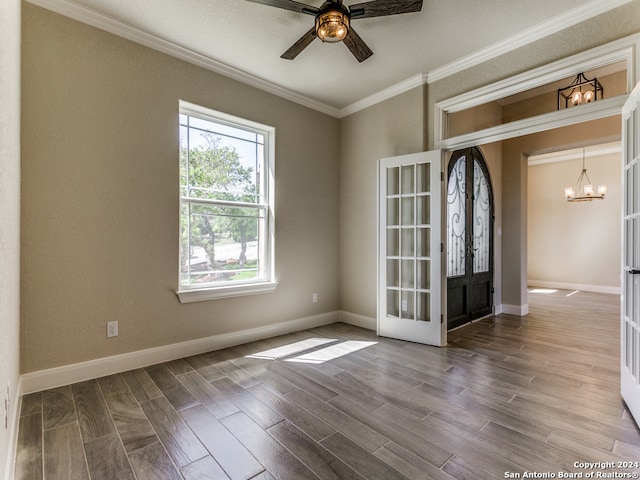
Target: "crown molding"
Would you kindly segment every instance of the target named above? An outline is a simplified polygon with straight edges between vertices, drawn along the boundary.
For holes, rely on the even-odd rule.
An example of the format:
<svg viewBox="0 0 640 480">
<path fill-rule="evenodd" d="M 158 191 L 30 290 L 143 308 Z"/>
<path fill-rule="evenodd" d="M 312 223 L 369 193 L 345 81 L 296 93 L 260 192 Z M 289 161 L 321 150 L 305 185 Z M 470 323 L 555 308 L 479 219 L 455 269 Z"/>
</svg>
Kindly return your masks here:
<svg viewBox="0 0 640 480">
<path fill-rule="evenodd" d="M 259 89 L 328 115 L 335 117 L 339 117 L 339 109 L 319 102 L 243 71 L 224 64 L 211 58 L 131 26 L 102 13 L 66 0 L 26 0 L 30 3 L 134 42 L 203 68 L 226 77 Z"/>
<path fill-rule="evenodd" d="M 420 73 L 408 79 L 393 85 L 339 110 L 338 113 L 338 118 L 342 118 L 374 105 L 425 84 L 427 83 L 427 75 Z"/>
<path fill-rule="evenodd" d="M 477 65 L 586 20 L 631 2 L 635 0 L 592 0 L 579 9 L 561 15 L 455 61 L 424 74 L 418 74 L 343 108 L 338 108 L 322 103 L 283 87 L 222 63 L 204 55 L 143 31 L 109 16 L 68 0 L 26 0 L 30 3 L 124 38 L 240 82 L 336 118 L 342 118 L 425 84 L 432 83 Z"/>
<path fill-rule="evenodd" d="M 433 83 L 477 65 L 510 52 L 528 44 L 592 18 L 606 12 L 630 3 L 635 0 L 592 0 L 583 6 L 560 15 L 482 49 L 448 64 L 430 71 L 428 75 L 428 83 Z"/>
</svg>

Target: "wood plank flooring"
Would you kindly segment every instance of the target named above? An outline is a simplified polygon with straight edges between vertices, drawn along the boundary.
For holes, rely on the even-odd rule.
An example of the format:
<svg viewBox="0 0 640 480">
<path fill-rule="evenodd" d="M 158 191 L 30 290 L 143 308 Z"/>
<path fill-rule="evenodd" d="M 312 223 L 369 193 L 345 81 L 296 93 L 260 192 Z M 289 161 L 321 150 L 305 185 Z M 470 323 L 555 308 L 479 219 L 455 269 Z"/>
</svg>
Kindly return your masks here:
<svg viewBox="0 0 640 480">
<path fill-rule="evenodd" d="M 449 333 L 449 346 L 442 349 L 377 337 L 373 332 L 341 323 L 161 364 L 25 396 L 22 403 L 15 480 L 67 480 L 348 479 L 477 479 L 522 478 L 523 472 L 584 474 L 638 473 L 639 468 L 580 468 L 574 462 L 640 462 L 640 433 L 619 396 L 619 296 L 565 291 L 539 293 L 530 292 L 530 314 L 525 318 L 503 315 L 487 318 Z"/>
</svg>

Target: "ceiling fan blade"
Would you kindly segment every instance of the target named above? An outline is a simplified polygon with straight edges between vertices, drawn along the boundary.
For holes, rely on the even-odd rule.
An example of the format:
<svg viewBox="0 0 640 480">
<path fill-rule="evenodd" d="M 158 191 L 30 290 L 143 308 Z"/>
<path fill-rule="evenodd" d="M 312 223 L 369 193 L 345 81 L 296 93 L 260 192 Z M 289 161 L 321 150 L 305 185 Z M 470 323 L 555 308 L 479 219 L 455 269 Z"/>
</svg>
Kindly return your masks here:
<svg viewBox="0 0 640 480">
<path fill-rule="evenodd" d="M 313 6 L 291 0 L 247 0 L 247 1 L 260 4 L 284 9 L 296 12 L 303 13 L 315 16 L 318 12 L 318 8 Z"/>
<path fill-rule="evenodd" d="M 297 41 L 285 52 L 281 56 L 281 58 L 289 60 L 293 60 L 300 53 L 316 38 L 315 26 L 308 31 Z"/>
<path fill-rule="evenodd" d="M 358 62 L 362 62 L 371 56 L 373 52 L 355 31 L 352 27 L 350 27 L 347 36 L 344 38 L 343 42 L 348 48 L 358 61 Z"/>
<path fill-rule="evenodd" d="M 399 14 L 416 12 L 421 11 L 423 0 L 374 0 L 372 1 L 364 2 L 350 6 L 349 8 L 352 18 L 366 18 Z"/>
</svg>

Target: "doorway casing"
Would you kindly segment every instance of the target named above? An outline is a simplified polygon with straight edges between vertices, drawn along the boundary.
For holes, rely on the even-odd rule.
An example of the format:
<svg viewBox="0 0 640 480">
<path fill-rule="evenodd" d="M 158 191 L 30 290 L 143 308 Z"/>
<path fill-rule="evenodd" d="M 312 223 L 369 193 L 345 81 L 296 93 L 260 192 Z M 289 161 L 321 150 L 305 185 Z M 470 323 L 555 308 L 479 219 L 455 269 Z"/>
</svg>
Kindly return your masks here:
<svg viewBox="0 0 640 480">
<path fill-rule="evenodd" d="M 544 114 L 476 131 L 447 139 L 447 115 L 498 100 L 539 87 L 579 72 L 622 61 L 626 63 L 627 92 L 631 92 L 640 74 L 640 33 L 624 38 L 497 82 L 436 103 L 434 115 L 434 148 L 450 152 L 474 146 L 479 146 L 594 120 L 620 115 L 627 95 L 621 95 L 571 109 Z M 522 316 L 528 313 L 527 300 L 526 239 L 519 238 L 516 243 L 518 265 L 510 265 L 513 270 L 508 278 L 504 278 L 503 272 L 496 263 L 494 285 L 509 283 L 515 293 L 510 297 L 502 297 L 500 303 L 496 303 L 495 314 L 508 313 Z M 526 203 L 520 193 L 517 197 L 503 191 L 503 198 L 509 198 L 508 208 L 516 210 L 513 216 L 520 219 L 520 224 L 512 227 L 526 234 Z M 519 185 L 514 185 L 515 191 L 520 192 L 520 187 L 526 180 L 526 157 L 520 159 L 521 165 L 511 165 L 510 177 L 514 183 L 519 177 Z M 502 222 L 497 219 L 496 226 L 495 259 L 502 257 Z"/>
</svg>

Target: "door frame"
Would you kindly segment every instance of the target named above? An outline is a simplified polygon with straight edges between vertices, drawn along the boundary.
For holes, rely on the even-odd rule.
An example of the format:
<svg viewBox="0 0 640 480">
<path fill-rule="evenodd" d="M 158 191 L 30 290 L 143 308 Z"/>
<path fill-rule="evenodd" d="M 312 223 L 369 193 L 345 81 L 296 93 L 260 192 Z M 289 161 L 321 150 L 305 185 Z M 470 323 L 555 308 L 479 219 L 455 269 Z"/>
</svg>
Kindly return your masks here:
<svg viewBox="0 0 640 480">
<path fill-rule="evenodd" d="M 446 138 L 447 115 L 526 91 L 583 71 L 624 60 L 627 66 L 627 91 L 631 92 L 640 77 L 640 34 L 635 34 L 540 67 L 435 103 L 434 110 L 433 148 L 445 150 L 448 156 L 454 151 L 473 146 L 479 146 L 594 120 L 620 115 L 628 95 L 623 95 L 609 99 L 600 100 L 580 107 L 553 112 L 480 130 L 451 138 Z M 528 312 L 528 305 L 506 305 L 500 292 L 496 293 L 495 314 L 504 312 L 524 317 Z M 499 268 L 495 271 L 494 285 L 504 285 L 502 274 Z M 500 229 L 495 234 L 496 248 L 500 248 Z M 520 298 L 526 298 L 526 281 L 521 287 Z M 502 252 L 495 252 L 497 260 Z M 498 229 L 502 220 L 497 218 Z"/>
</svg>

